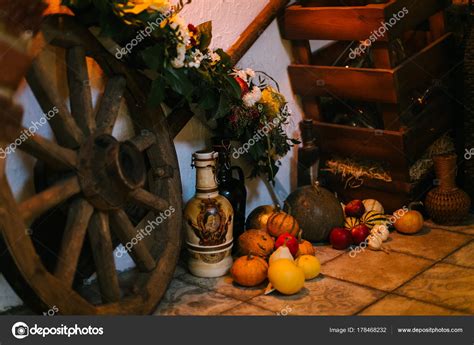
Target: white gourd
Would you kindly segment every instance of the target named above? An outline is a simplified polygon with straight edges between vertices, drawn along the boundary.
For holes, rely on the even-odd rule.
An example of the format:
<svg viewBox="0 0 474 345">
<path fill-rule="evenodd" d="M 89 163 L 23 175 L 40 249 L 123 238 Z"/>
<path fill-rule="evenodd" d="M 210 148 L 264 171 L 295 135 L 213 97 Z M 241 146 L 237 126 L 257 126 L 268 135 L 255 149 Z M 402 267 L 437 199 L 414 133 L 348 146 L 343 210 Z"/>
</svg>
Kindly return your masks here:
<svg viewBox="0 0 474 345">
<path fill-rule="evenodd" d="M 375 226 L 374 227 L 371 231 L 371 234 L 373 234 L 380 237 L 384 243 L 388 238 L 390 233 L 387 226 L 383 224 L 380 224 Z"/>
<path fill-rule="evenodd" d="M 368 245 L 369 249 L 374 250 L 381 250 L 383 240 L 382 242 L 382 240 L 379 236 L 372 234 L 368 237 Z"/>
<path fill-rule="evenodd" d="M 384 209 L 381 203 L 378 201 L 374 199 L 365 199 L 367 200 L 363 200 L 363 202 L 366 212 L 373 211 L 383 214 L 385 213 Z"/>
<path fill-rule="evenodd" d="M 273 252 L 269 259 L 269 263 L 271 264 L 273 262 L 277 260 L 284 259 L 288 259 L 294 261 L 294 259 L 288 247 L 284 246 L 280 246 L 278 249 Z"/>
</svg>

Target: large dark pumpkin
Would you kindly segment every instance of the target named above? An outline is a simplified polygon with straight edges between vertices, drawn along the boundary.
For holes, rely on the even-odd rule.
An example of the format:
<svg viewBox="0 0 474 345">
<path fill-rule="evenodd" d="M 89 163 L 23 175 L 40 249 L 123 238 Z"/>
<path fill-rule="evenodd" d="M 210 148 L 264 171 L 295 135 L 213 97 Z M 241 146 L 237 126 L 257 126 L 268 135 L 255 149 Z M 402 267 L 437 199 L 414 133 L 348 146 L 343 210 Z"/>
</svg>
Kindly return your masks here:
<svg viewBox="0 0 474 345">
<path fill-rule="evenodd" d="M 340 203 L 333 193 L 324 188 L 317 186 L 305 186 L 298 189 L 289 195 L 285 203 L 285 211 L 289 213 L 296 218 L 300 227 L 303 231 L 303 237 L 309 241 L 314 242 L 319 242 L 328 240 L 329 234 L 333 227 L 344 227 L 344 215 Z"/>
</svg>

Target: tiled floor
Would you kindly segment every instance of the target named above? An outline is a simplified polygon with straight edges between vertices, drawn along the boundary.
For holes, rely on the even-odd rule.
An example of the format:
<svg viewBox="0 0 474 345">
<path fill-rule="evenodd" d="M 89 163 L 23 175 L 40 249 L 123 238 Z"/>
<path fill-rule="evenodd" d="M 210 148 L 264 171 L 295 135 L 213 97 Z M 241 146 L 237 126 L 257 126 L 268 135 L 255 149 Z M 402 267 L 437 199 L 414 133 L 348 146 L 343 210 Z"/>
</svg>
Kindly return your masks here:
<svg viewBox="0 0 474 345">
<path fill-rule="evenodd" d="M 275 292 L 269 295 L 263 295 L 265 284 L 255 288 L 243 288 L 233 283 L 230 276 L 212 279 L 203 279 L 192 276 L 183 267 L 179 267 L 174 279 L 155 313 L 159 315 L 327 315 L 474 315 L 474 226 L 468 224 L 457 227 L 440 227 L 427 222 L 427 226 L 420 234 L 409 236 L 393 232 L 388 242 L 384 244 L 386 251 L 375 252 L 367 249 L 356 254 L 345 251 L 337 251 L 326 245 L 315 246 L 317 256 L 322 264 L 322 275 L 305 283 L 305 288 L 298 294 L 291 296 L 285 296 Z"/>
</svg>

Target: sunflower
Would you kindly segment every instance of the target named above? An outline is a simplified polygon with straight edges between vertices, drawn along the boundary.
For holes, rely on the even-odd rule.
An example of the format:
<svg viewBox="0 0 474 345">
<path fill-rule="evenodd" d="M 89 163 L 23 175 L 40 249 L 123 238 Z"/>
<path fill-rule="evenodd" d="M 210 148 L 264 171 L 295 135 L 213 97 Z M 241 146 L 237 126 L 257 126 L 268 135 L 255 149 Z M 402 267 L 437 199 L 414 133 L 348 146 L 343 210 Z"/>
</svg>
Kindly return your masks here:
<svg viewBox="0 0 474 345">
<path fill-rule="evenodd" d="M 258 103 L 263 105 L 268 117 L 272 119 L 280 114 L 282 108 L 286 103 L 284 96 L 272 87 L 266 87 L 262 92 L 262 96 Z"/>
<path fill-rule="evenodd" d="M 142 12 L 146 10 L 150 12 L 156 12 L 154 11 L 164 12 L 170 8 L 170 4 L 169 0 L 130 0 L 125 4 L 117 4 L 118 9 L 125 14 L 132 14 L 137 15 Z"/>
</svg>

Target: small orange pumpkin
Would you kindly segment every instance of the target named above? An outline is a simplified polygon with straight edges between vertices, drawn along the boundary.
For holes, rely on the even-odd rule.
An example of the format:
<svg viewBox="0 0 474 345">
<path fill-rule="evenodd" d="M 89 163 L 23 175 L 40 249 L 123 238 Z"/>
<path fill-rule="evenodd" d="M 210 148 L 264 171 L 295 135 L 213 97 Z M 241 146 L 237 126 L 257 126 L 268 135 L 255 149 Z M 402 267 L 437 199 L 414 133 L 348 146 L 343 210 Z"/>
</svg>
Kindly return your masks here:
<svg viewBox="0 0 474 345">
<path fill-rule="evenodd" d="M 300 230 L 298 237 L 299 244 L 298 251 L 296 257 L 298 257 L 304 255 L 315 255 L 315 250 L 312 244 L 308 241 L 302 239 L 302 231 Z"/>
<path fill-rule="evenodd" d="M 251 255 L 247 255 L 239 258 L 235 261 L 230 271 L 234 281 L 238 284 L 243 286 L 250 287 L 255 286 L 260 284 L 267 278 L 268 266 L 267 262 L 260 257 Z"/>
<path fill-rule="evenodd" d="M 287 213 L 279 210 L 273 213 L 269 218 L 267 224 L 267 230 L 270 235 L 277 237 L 285 233 L 289 233 L 290 235 L 295 236 L 298 234 L 300 228 L 296 219 Z"/>
<path fill-rule="evenodd" d="M 274 246 L 274 239 L 264 230 L 252 229 L 244 232 L 238 239 L 239 250 L 241 255 L 247 255 L 251 254 L 262 257 L 266 258 L 273 252 Z"/>
<path fill-rule="evenodd" d="M 410 210 L 404 214 L 404 210 L 399 210 L 393 214 L 395 215 L 399 214 L 403 215 L 397 219 L 394 225 L 397 231 L 404 234 L 413 234 L 417 233 L 422 230 L 424 223 L 423 215 L 419 212 L 414 210 Z"/>
</svg>

